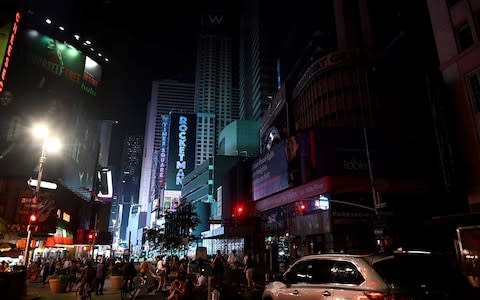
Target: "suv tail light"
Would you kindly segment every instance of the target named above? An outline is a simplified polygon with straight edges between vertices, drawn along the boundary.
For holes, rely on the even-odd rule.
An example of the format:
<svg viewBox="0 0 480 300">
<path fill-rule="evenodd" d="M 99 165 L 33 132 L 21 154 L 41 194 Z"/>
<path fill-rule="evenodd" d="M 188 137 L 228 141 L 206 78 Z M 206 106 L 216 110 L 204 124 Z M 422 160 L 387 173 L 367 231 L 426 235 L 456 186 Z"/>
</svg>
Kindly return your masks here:
<svg viewBox="0 0 480 300">
<path fill-rule="evenodd" d="M 414 299 L 412 297 L 403 295 L 387 294 L 379 292 L 371 292 L 367 291 L 363 293 L 366 295 L 364 296 L 360 296 L 355 299 L 358 300 L 410 300 Z"/>
</svg>

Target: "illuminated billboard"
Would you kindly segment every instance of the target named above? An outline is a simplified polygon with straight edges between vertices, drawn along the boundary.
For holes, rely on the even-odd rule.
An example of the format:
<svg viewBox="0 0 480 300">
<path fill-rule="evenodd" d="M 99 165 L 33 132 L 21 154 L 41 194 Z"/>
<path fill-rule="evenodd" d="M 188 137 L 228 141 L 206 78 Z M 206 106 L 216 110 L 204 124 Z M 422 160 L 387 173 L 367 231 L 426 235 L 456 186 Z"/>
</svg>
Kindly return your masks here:
<svg viewBox="0 0 480 300">
<path fill-rule="evenodd" d="M 369 176 L 369 171 L 366 150 L 365 137 L 363 129 L 335 128 L 322 128 L 301 131 L 281 141 L 252 164 L 252 177 L 253 199 L 257 200 L 288 188 L 295 187 L 324 176 Z M 372 130 L 368 130 L 369 150 L 371 163 L 376 175 L 380 176 L 385 174 L 384 167 L 386 163 L 385 159 L 389 153 L 385 146 L 380 144 L 379 136 Z"/>
<path fill-rule="evenodd" d="M 8 69 L 10 64 L 10 60 L 13 52 L 13 48 L 16 38 L 20 20 L 21 16 L 19 12 L 15 13 L 10 10 L 4 10 L 0 12 L 0 77 L 0 93 L 4 91 L 4 86 Z"/>
<path fill-rule="evenodd" d="M 44 35 L 35 30 L 28 29 L 23 32 L 23 37 L 25 42 L 26 50 L 25 54 L 29 64 L 37 66 L 47 71 L 54 77 L 65 80 L 77 86 L 83 91 L 93 96 L 96 96 L 98 86 L 101 79 L 102 69 L 100 65 L 92 59 L 71 45 L 61 42 L 46 35 Z"/>
<path fill-rule="evenodd" d="M 168 135 L 170 118 L 169 115 L 162 115 L 162 128 L 161 139 L 160 150 L 157 155 L 158 167 L 158 171 L 159 189 L 163 189 L 165 185 L 167 170 L 168 145 Z"/>
<path fill-rule="evenodd" d="M 110 168 L 104 167 L 97 171 L 98 189 L 97 197 L 103 199 L 111 199 L 113 196 L 113 187 L 112 172 Z"/>
<path fill-rule="evenodd" d="M 196 134 L 196 115 L 192 114 L 170 113 L 169 143 L 167 171 L 166 189 L 181 191 L 183 178 L 195 168 L 195 156 Z"/>
<path fill-rule="evenodd" d="M 64 148 L 63 160 L 64 161 L 63 184 L 69 189 L 84 199 L 91 200 L 94 186 L 94 181 L 97 175 L 97 170 L 98 152 L 100 133 L 101 121 L 93 120 L 83 120 L 75 127 L 69 129 L 70 133 L 69 137 Z"/>
<path fill-rule="evenodd" d="M 163 208 L 163 212 L 175 212 L 180 204 L 181 198 L 181 191 L 165 190 L 164 193 Z"/>
<path fill-rule="evenodd" d="M 285 141 L 282 141 L 272 147 L 269 152 L 267 152 L 261 157 L 256 160 L 252 165 L 252 180 L 253 200 L 257 200 L 272 194 L 288 188 L 288 181 L 287 170 L 288 168 L 286 151 L 285 146 Z"/>
</svg>

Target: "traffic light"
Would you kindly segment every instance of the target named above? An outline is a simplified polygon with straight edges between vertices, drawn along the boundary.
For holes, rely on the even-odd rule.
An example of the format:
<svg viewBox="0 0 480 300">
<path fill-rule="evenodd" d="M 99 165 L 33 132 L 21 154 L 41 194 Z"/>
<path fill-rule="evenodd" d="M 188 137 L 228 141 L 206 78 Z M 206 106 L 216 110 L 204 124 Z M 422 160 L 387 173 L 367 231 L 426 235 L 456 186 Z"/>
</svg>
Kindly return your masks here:
<svg viewBox="0 0 480 300">
<path fill-rule="evenodd" d="M 306 205 L 302 202 L 298 202 L 296 206 L 296 211 L 298 215 L 303 215 L 305 213 L 306 209 Z"/>
<path fill-rule="evenodd" d="M 88 242 L 89 244 L 93 243 L 94 234 L 93 232 L 89 232 L 87 238 L 88 238 Z"/>
<path fill-rule="evenodd" d="M 36 222 L 37 219 L 35 214 L 31 214 L 29 217 L 29 223 L 33 223 Z"/>
<path fill-rule="evenodd" d="M 234 216 L 238 218 L 239 217 L 240 217 L 244 216 L 245 212 L 245 209 L 243 205 L 237 205 L 234 210 Z"/>
</svg>

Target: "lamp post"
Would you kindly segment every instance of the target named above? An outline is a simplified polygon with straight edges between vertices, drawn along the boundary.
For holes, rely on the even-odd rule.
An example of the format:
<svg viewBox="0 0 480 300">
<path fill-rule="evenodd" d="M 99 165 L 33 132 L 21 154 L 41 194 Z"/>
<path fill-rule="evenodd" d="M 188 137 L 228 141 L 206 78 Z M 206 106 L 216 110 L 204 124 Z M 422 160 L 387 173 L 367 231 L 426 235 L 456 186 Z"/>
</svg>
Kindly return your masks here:
<svg viewBox="0 0 480 300">
<path fill-rule="evenodd" d="M 42 139 L 42 143 L 41 154 L 39 160 L 37 179 L 37 183 L 35 189 L 35 194 L 33 204 L 37 207 L 40 203 L 40 188 L 42 180 L 43 172 L 43 166 L 46 160 L 46 155 L 47 151 L 56 151 L 60 148 L 60 144 L 58 139 L 54 138 L 48 138 L 48 127 L 42 124 L 39 124 L 33 127 L 33 135 L 38 138 Z M 24 264 L 27 268 L 28 266 L 30 255 L 30 247 L 32 231 L 31 228 L 31 222 L 36 220 L 37 215 L 33 214 L 29 217 L 29 222 L 27 228 L 27 237 L 25 249 L 25 255 Z"/>
</svg>

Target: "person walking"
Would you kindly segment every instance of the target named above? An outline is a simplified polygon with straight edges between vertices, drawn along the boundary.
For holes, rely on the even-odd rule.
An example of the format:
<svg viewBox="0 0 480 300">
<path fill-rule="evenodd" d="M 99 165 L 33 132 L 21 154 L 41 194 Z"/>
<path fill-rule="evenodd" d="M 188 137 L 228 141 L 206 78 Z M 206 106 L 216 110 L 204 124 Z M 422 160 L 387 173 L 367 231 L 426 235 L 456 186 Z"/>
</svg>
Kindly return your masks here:
<svg viewBox="0 0 480 300">
<path fill-rule="evenodd" d="M 103 295 L 103 290 L 106 277 L 108 272 L 108 268 L 103 257 L 100 261 L 97 265 L 96 268 L 96 285 L 95 289 L 96 295 Z"/>
<path fill-rule="evenodd" d="M 240 265 L 240 259 L 236 252 L 235 248 L 228 257 L 227 260 L 227 261 L 229 265 L 232 269 L 238 269 Z"/>
<path fill-rule="evenodd" d="M 253 257 L 252 253 L 248 252 L 244 260 L 244 266 L 245 264 L 244 270 L 247 282 L 247 287 L 249 288 L 253 288 L 254 284 L 253 279 L 255 263 L 254 257 Z"/>
<path fill-rule="evenodd" d="M 156 290 L 156 292 L 162 292 L 166 285 L 167 275 L 167 270 L 162 258 L 161 257 L 157 257 L 156 273 L 158 277 L 158 286 Z"/>
<path fill-rule="evenodd" d="M 96 275 L 96 271 L 93 265 L 92 261 L 88 260 L 86 264 L 86 267 L 82 270 L 80 283 L 79 292 L 82 296 L 84 292 L 84 289 L 90 290 L 94 287 Z"/>
<path fill-rule="evenodd" d="M 46 284 L 46 280 L 47 278 L 50 274 L 50 263 L 48 260 L 44 262 L 42 266 L 42 282 L 44 286 Z"/>
<path fill-rule="evenodd" d="M 140 265 L 139 267 L 140 275 L 142 283 L 145 283 L 147 278 L 147 275 L 150 269 L 149 264 L 147 258 L 144 258 L 144 260 Z"/>
<path fill-rule="evenodd" d="M 133 280 L 137 274 L 137 271 L 134 264 L 134 259 L 131 259 L 130 262 L 125 263 L 125 264 L 122 269 L 122 273 L 124 282 L 122 286 L 127 290 L 129 291 L 132 289 L 133 285 Z"/>
<path fill-rule="evenodd" d="M 225 259 L 222 255 L 219 249 L 217 251 L 212 263 L 212 285 L 215 287 L 219 287 L 221 286 L 223 282 L 224 268 Z"/>
</svg>

